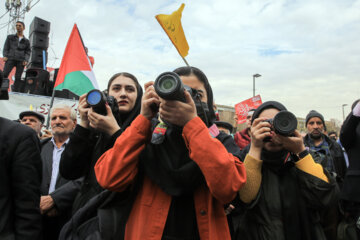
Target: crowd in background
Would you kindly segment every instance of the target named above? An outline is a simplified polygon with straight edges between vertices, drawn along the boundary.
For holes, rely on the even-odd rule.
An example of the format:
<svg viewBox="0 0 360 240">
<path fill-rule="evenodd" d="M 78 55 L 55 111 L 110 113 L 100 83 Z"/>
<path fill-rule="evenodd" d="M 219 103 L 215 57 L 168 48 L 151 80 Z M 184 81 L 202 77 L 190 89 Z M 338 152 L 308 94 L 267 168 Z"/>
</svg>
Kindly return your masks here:
<svg viewBox="0 0 360 240">
<path fill-rule="evenodd" d="M 358 239 L 360 228 L 360 130 L 360 101 L 356 100 L 340 131 L 340 137 L 335 133 L 325 134 L 325 120 L 320 112 L 310 109 L 305 119 L 307 131 L 305 138 L 296 130 L 287 136 L 275 131 L 271 120 L 281 112 L 287 111 L 284 103 L 269 101 L 248 112 L 246 128 L 238 132 L 228 123 L 221 121 L 216 114 L 212 89 L 206 75 L 197 67 L 180 67 L 173 71 L 183 84 L 193 89 L 184 91 L 182 101 L 160 97 L 154 86 L 154 82 L 147 82 L 143 89 L 134 75 L 125 72 L 114 74 L 109 80 L 106 93 L 115 99 L 116 108 L 105 103 L 105 114 L 100 114 L 88 104 L 87 94 L 80 96 L 78 108 L 79 120 L 74 109 L 64 104 L 56 105 L 49 111 L 51 130 L 42 130 L 45 116 L 33 111 L 22 111 L 16 121 L 0 118 L 0 187 L 0 239 L 223 239 Z"/>
</svg>

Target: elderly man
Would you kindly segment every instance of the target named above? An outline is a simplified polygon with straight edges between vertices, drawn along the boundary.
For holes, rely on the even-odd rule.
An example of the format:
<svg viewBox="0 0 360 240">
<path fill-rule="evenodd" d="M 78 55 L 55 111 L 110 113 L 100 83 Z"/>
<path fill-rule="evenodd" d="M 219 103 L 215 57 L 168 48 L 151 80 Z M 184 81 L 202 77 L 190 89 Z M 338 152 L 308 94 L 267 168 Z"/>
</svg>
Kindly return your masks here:
<svg viewBox="0 0 360 240">
<path fill-rule="evenodd" d="M 63 178 L 59 174 L 59 168 L 61 156 L 69 140 L 69 136 L 76 126 L 76 111 L 67 105 L 61 104 L 53 107 L 50 112 L 51 125 L 53 137 L 42 141 L 42 146 L 41 155 L 43 163 L 43 178 L 41 186 L 41 195 L 40 210 L 43 216 L 44 239 L 57 239 L 60 231 L 62 227 L 70 217 L 71 208 L 75 197 L 79 190 L 80 185 L 80 181 L 69 181 Z"/>
<path fill-rule="evenodd" d="M 24 111 L 19 114 L 20 123 L 28 126 L 34 130 L 39 138 L 41 137 L 41 131 L 45 119 L 43 115 L 34 111 Z"/>
</svg>

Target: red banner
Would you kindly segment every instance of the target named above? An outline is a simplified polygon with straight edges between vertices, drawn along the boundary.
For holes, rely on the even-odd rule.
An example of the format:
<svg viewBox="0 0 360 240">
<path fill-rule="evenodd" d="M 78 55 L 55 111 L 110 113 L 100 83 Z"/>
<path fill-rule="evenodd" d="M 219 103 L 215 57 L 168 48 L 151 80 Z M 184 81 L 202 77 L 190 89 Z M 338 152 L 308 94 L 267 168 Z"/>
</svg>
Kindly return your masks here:
<svg viewBox="0 0 360 240">
<path fill-rule="evenodd" d="M 235 111 L 237 115 L 238 119 L 238 124 L 241 124 L 246 122 L 246 119 L 248 111 L 252 109 L 255 109 L 262 104 L 262 101 L 260 95 L 257 95 L 257 96 L 250 98 L 239 103 L 235 105 Z"/>
</svg>

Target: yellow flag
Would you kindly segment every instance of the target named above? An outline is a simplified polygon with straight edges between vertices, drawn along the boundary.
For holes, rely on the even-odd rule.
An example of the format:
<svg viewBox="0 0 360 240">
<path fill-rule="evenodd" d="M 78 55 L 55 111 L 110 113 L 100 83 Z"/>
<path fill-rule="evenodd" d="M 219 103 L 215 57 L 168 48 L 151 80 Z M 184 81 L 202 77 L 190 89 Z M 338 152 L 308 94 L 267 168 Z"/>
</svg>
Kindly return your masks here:
<svg viewBox="0 0 360 240">
<path fill-rule="evenodd" d="M 189 48 L 181 23 L 181 20 L 182 12 L 184 8 L 185 4 L 183 3 L 178 10 L 174 11 L 171 15 L 160 14 L 155 16 L 157 20 L 164 30 L 181 56 L 183 57 L 187 56 Z"/>
</svg>

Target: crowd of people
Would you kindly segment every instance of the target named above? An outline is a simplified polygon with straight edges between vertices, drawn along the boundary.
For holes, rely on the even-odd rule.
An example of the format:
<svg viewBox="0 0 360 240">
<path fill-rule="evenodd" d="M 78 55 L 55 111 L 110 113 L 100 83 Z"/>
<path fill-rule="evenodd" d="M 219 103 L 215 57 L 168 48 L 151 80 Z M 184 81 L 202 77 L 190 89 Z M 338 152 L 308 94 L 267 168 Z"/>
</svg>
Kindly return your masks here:
<svg viewBox="0 0 360 240">
<path fill-rule="evenodd" d="M 155 239 L 172 240 L 219 239 L 254 240 L 267 239 L 286 240 L 359 239 L 360 233 L 360 162 L 360 100 L 355 101 L 351 112 L 342 125 L 339 140 L 335 134 L 325 134 L 325 121 L 321 113 L 312 109 L 306 117 L 307 134 L 304 138 L 296 129 L 289 137 L 275 131 L 271 121 L 278 113 L 287 110 L 281 102 L 269 101 L 249 111 L 245 129 L 232 135 L 233 127 L 216 116 L 212 89 L 206 75 L 197 67 L 179 67 L 173 71 L 192 92 L 185 90 L 183 101 L 160 98 L 154 87 L 154 82 L 147 82 L 142 89 L 135 75 L 125 72 L 114 74 L 110 79 L 105 92 L 116 100 L 116 112 L 106 103 L 106 114 L 100 114 L 88 104 L 86 93 L 80 97 L 78 107 L 79 123 L 75 109 L 63 104 L 56 105 L 49 111 L 51 130 L 42 131 L 45 116 L 33 111 L 20 112 L 18 122 L 0 117 L 0 210 L 0 239 L 43 239 L 47 240 L 94 239 Z M 5 68 L 13 61 L 8 58 Z M 25 27 L 19 23 L 18 32 Z M 16 41 L 25 41 L 18 35 Z"/>
</svg>

